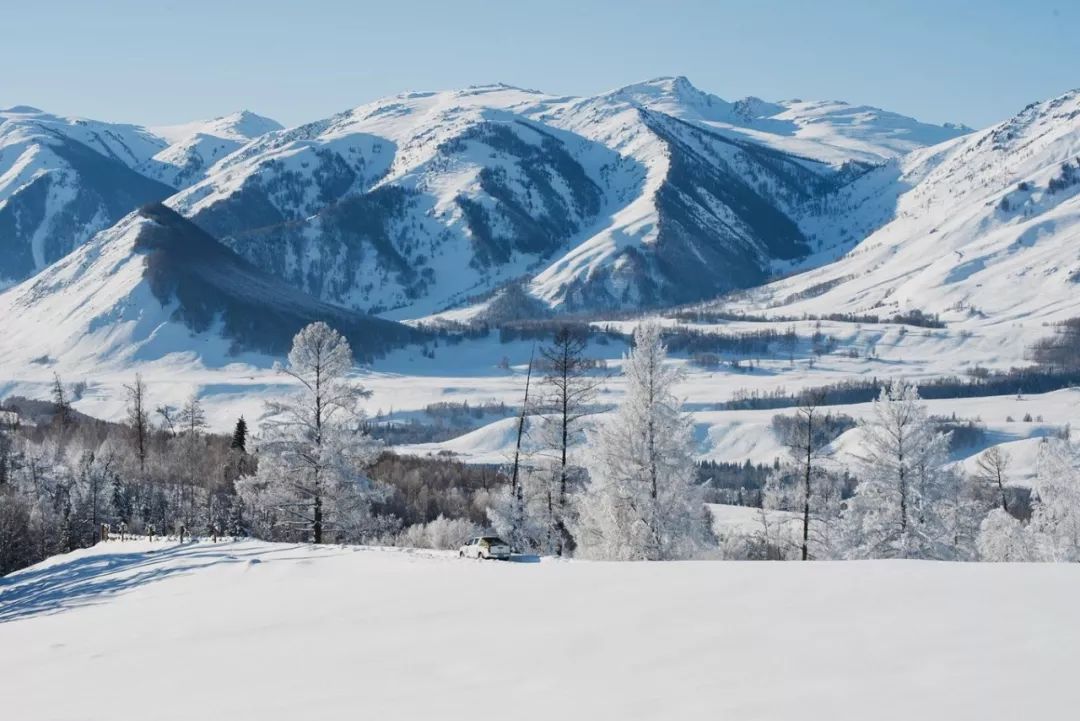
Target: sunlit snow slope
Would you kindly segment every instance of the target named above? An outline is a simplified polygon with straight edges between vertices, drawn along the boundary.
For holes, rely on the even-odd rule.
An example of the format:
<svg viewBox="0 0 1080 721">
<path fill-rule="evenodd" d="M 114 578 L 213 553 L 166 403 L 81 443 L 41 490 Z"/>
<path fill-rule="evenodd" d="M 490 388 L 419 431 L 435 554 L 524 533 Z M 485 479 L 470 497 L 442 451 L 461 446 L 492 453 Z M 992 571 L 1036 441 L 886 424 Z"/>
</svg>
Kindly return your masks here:
<svg viewBox="0 0 1080 721">
<path fill-rule="evenodd" d="M 1080 639 L 1074 612 L 1080 577 L 1069 564 L 960 564 L 894 561 L 787 564 L 710 562 L 632 563 L 555 562 L 513 563 L 463 561 L 433 552 L 239 543 L 113 543 L 49 560 L 0 581 L 0 678 L 4 678 L 4 718 L 60 721 L 112 720 L 125 709 L 163 721 L 206 717 L 265 721 L 344 718 L 473 720 L 487 715 L 525 720 L 733 718 L 741 721 L 802 719 L 806 721 L 1067 718 L 1074 710 L 1075 651 Z"/>
<path fill-rule="evenodd" d="M 737 306 L 781 314 L 856 312 L 889 317 L 899 311 L 918 309 L 973 328 L 1058 320 L 1080 314 L 1080 90 L 1033 105 L 1006 122 L 965 137 L 910 154 L 899 162 L 868 174 L 848 186 L 836 203 L 847 207 L 852 227 L 862 219 L 891 216 L 892 220 L 858 244 L 838 261 L 751 292 Z M 832 240 L 841 249 L 845 241 L 834 232 Z"/>
</svg>

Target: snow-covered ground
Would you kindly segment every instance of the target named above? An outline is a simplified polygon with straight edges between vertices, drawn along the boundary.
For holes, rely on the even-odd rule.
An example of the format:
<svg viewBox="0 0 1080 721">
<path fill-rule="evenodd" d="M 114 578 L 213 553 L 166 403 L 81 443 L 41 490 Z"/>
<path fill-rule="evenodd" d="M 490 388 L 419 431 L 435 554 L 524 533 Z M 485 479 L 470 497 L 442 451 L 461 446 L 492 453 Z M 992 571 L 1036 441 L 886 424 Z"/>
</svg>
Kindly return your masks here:
<svg viewBox="0 0 1080 721">
<path fill-rule="evenodd" d="M 680 719 L 693 718 L 853 720 L 1070 718 L 1076 705 L 1073 680 L 1080 633 L 1074 602 L 1080 592 L 1080 570 L 1069 564 L 954 564 L 925 562 L 751 563 L 726 562 L 614 563 L 571 562 L 501 563 L 461 561 L 448 553 L 239 542 L 208 543 L 113 542 L 50 560 L 0 581 L 0 678 L 4 679 L 3 718 L 24 721 L 90 721 L 123 717 L 284 720 L 346 718 L 429 719 Z"/>
</svg>

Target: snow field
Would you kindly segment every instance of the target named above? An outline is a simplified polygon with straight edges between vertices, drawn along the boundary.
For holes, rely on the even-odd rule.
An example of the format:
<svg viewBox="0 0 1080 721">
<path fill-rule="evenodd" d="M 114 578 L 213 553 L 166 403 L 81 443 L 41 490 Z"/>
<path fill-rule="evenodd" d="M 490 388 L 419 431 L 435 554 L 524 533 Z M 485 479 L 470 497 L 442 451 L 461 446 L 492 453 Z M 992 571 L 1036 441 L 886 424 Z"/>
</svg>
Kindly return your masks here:
<svg viewBox="0 0 1080 721">
<path fill-rule="evenodd" d="M 696 717 L 758 719 L 970 719 L 1067 718 L 1074 704 L 1075 650 L 1080 640 L 1074 600 L 1080 592 L 1080 571 L 1071 565 L 954 564 L 925 562 L 749 563 L 732 562 L 600 563 L 583 562 L 497 563 L 461 561 L 449 554 L 351 547 L 243 543 L 110 543 L 56 558 L 6 578 L 0 588 L 0 678 L 5 678 L 5 718 L 45 721 L 113 719 L 120 713 L 148 714 L 163 721 L 204 716 L 265 721 L 351 717 L 400 719 L 553 718 L 682 719 Z"/>
</svg>

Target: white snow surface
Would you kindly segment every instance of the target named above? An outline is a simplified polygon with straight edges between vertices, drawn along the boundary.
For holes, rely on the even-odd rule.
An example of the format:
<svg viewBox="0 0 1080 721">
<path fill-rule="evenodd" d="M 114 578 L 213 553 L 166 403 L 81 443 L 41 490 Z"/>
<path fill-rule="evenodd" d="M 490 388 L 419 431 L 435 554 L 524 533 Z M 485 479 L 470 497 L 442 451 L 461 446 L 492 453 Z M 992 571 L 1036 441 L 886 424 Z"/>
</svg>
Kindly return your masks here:
<svg viewBox="0 0 1080 721">
<path fill-rule="evenodd" d="M 515 563 L 463 561 L 446 553 L 353 547 L 280 545 L 252 542 L 188 543 L 111 542 L 46 561 L 0 580 L 0 677 L 5 680 L 4 717 L 24 721 L 105 721 L 127 713 L 168 721 L 204 717 L 263 721 L 348 718 L 469 720 L 494 714 L 523 720 L 732 718 L 744 721 L 791 719 L 822 721 L 1069 718 L 1075 706 L 1073 681 L 1080 630 L 1075 609 L 1080 573 L 1072 564 L 961 564 L 909 561 L 770 563 L 698 561 L 658 563 L 543 562 Z"/>
</svg>

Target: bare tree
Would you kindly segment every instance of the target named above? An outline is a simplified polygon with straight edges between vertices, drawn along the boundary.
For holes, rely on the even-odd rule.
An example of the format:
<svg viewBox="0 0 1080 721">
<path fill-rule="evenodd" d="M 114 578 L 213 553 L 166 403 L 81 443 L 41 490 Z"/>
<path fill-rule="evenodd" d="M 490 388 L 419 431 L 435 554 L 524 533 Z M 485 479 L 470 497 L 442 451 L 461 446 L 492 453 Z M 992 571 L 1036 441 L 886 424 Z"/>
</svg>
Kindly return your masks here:
<svg viewBox="0 0 1080 721">
<path fill-rule="evenodd" d="M 788 450 L 788 459 L 772 473 L 766 483 L 763 495 L 763 507 L 792 511 L 799 513 L 801 529 L 798 543 L 801 560 L 810 560 L 812 544 L 827 553 L 830 543 L 826 525 L 838 516 L 838 479 L 827 467 L 829 459 L 828 446 L 830 439 L 827 429 L 828 417 L 820 408 L 823 399 L 820 393 L 811 392 L 804 395 L 794 417 L 794 423 L 787 426 L 782 439 Z"/>
<path fill-rule="evenodd" d="M 520 477 L 520 461 L 522 440 L 524 433 L 526 417 L 528 413 L 529 394 L 534 360 L 534 351 L 530 356 L 525 383 L 524 396 L 519 417 L 515 449 L 511 475 L 511 542 L 515 542 L 521 531 L 524 521 L 524 492 Z"/>
<path fill-rule="evenodd" d="M 148 454 L 149 440 L 149 417 L 146 402 L 146 387 L 140 374 L 136 374 L 133 384 L 124 386 L 128 398 L 127 413 L 128 424 L 131 430 L 134 449 L 139 465 L 140 472 L 145 473 Z"/>
<path fill-rule="evenodd" d="M 1005 488 L 1006 474 L 1011 461 L 1011 456 L 997 445 L 987 450 L 978 457 L 976 475 L 977 479 L 987 484 L 996 485 L 1000 496 L 1001 508 L 1007 513 L 1009 512 L 1007 496 Z"/>
<path fill-rule="evenodd" d="M 591 375 L 591 364 L 585 355 L 587 336 L 564 325 L 555 334 L 551 344 L 540 348 L 546 371 L 542 406 L 546 414 L 544 424 L 544 444 L 553 458 L 555 487 L 548 492 L 549 519 L 551 524 L 552 550 L 558 556 L 572 549 L 573 541 L 566 516 L 569 509 L 568 496 L 572 488 L 581 485 L 585 474 L 583 468 L 570 464 L 569 452 L 580 420 L 590 412 L 590 407 L 602 379 Z"/>
<path fill-rule="evenodd" d="M 162 430 L 166 432 L 170 437 L 176 435 L 176 427 L 178 420 L 178 412 L 174 405 L 160 405 L 155 409 L 155 413 L 161 418 L 160 425 Z"/>
<path fill-rule="evenodd" d="M 201 466 L 199 450 L 202 434 L 206 426 L 206 417 L 200 400 L 197 395 L 192 395 L 185 403 L 179 414 L 179 425 L 183 440 L 183 449 L 187 474 L 187 514 L 190 519 L 193 515 L 193 508 L 198 473 Z M 208 492 L 208 516 L 210 499 L 213 495 Z"/>
</svg>

